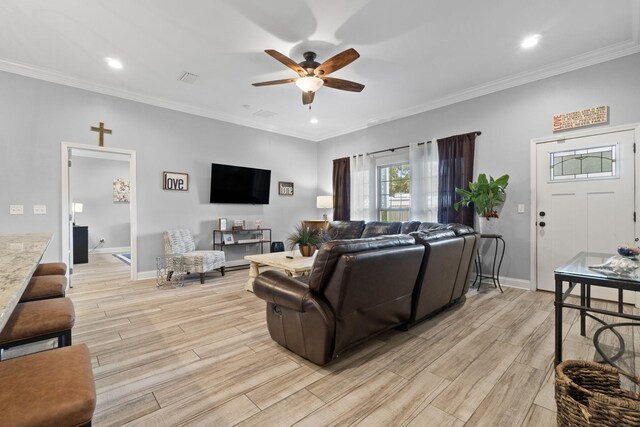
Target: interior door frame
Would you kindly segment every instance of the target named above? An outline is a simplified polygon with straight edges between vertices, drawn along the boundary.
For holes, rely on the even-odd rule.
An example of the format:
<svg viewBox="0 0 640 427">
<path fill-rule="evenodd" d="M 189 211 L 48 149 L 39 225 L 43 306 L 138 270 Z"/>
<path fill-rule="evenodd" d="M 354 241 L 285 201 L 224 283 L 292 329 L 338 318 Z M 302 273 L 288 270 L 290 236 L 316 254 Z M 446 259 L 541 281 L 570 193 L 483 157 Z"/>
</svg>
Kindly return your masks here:
<svg viewBox="0 0 640 427">
<path fill-rule="evenodd" d="M 129 205 L 130 235 L 131 259 L 130 277 L 132 281 L 137 280 L 138 273 L 137 262 L 137 202 L 136 163 L 136 151 L 132 150 L 116 148 L 86 145 L 63 141 L 61 144 L 61 228 L 62 232 L 61 237 L 61 246 L 63 259 L 69 260 L 71 247 L 70 249 L 69 239 L 71 231 L 69 225 L 70 212 L 69 183 L 69 153 L 70 149 L 76 149 L 106 153 L 112 153 L 128 155 L 129 159 L 130 200 Z"/>
<path fill-rule="evenodd" d="M 640 142 L 640 123 L 631 123 L 633 124 L 595 128 L 558 134 L 545 137 L 534 138 L 530 140 L 530 207 L 531 205 L 530 214 L 531 218 L 530 225 L 530 290 L 537 291 L 537 228 L 536 221 L 538 209 L 537 208 L 537 145 L 542 143 L 600 135 L 610 133 L 633 130 L 635 134 L 635 143 Z M 636 162 L 634 169 L 635 192 L 637 193 L 640 189 L 640 173 L 637 172 L 640 167 L 640 162 Z M 634 207 L 636 212 L 639 212 L 640 198 L 634 196 Z M 638 234 L 638 221 L 634 224 L 636 236 Z M 636 307 L 640 303 L 640 299 L 636 298 Z"/>
</svg>

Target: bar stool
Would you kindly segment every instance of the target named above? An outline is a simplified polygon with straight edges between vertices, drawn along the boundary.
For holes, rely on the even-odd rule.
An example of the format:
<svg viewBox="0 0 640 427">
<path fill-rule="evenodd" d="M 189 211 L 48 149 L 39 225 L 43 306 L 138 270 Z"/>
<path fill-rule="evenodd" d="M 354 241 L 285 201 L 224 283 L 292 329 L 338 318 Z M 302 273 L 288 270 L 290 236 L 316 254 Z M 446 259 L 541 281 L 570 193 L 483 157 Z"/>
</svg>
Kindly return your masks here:
<svg viewBox="0 0 640 427">
<path fill-rule="evenodd" d="M 71 346 L 71 330 L 75 321 L 75 313 L 72 301 L 66 297 L 46 300 L 19 303 L 14 310 L 0 334 L 0 361 L 2 356 L 1 351 L 17 346 L 55 338 L 58 338 L 58 347 Z"/>
<path fill-rule="evenodd" d="M 53 262 L 51 263 L 40 263 L 33 274 L 33 276 L 56 275 L 66 275 L 67 269 L 67 265 L 62 262 Z"/>
<path fill-rule="evenodd" d="M 23 302 L 65 297 L 65 293 L 67 285 L 67 278 L 63 275 L 46 275 L 44 276 L 36 276 L 32 277 L 21 297 L 20 302 Z"/>
<path fill-rule="evenodd" d="M 90 426 L 96 404 L 96 394 L 89 350 L 85 344 L 81 344 L 11 359 L 0 363 L 0 404 L 1 424 L 11 426 Z"/>
</svg>

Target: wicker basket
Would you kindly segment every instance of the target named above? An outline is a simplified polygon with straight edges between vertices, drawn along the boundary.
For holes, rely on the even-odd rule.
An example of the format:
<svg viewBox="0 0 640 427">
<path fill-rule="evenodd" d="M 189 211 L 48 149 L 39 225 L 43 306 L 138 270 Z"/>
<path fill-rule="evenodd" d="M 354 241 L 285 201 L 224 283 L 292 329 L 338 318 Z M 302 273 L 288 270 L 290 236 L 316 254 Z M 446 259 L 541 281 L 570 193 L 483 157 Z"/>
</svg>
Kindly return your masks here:
<svg viewBox="0 0 640 427">
<path fill-rule="evenodd" d="M 624 375 L 636 384 L 640 384 L 640 379 L 609 366 L 590 361 L 570 360 L 561 363 L 556 367 L 555 390 L 555 395 L 557 406 L 557 426 L 640 426 L 640 394 L 620 388 L 620 375 Z"/>
</svg>

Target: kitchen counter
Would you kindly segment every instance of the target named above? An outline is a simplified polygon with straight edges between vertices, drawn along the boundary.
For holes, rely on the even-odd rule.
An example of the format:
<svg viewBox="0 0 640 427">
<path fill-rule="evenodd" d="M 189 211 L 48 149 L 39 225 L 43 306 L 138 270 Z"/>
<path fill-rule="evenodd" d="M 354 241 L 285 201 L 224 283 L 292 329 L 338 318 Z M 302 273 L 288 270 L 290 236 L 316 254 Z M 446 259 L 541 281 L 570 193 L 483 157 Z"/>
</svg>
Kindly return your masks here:
<svg viewBox="0 0 640 427">
<path fill-rule="evenodd" d="M 2 330 L 21 297 L 52 238 L 52 234 L 12 234 L 10 235 L 0 235 L 0 330 Z"/>
</svg>

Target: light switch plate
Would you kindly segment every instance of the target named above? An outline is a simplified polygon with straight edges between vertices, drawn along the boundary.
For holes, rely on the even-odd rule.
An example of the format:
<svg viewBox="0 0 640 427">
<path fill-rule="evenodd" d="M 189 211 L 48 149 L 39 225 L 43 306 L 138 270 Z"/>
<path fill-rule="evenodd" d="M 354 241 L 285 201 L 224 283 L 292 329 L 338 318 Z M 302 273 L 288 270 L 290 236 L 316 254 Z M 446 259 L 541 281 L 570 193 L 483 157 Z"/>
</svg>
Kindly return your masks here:
<svg viewBox="0 0 640 427">
<path fill-rule="evenodd" d="M 520 213 L 520 214 L 525 213 L 525 205 L 523 204 L 518 204 L 517 208 L 517 212 Z"/>
<path fill-rule="evenodd" d="M 47 213 L 46 209 L 46 205 L 33 205 L 33 214 L 36 215 L 44 215 Z"/>
<path fill-rule="evenodd" d="M 24 212 L 24 206 L 22 205 L 10 205 L 10 214 L 13 215 L 22 215 Z"/>
</svg>

